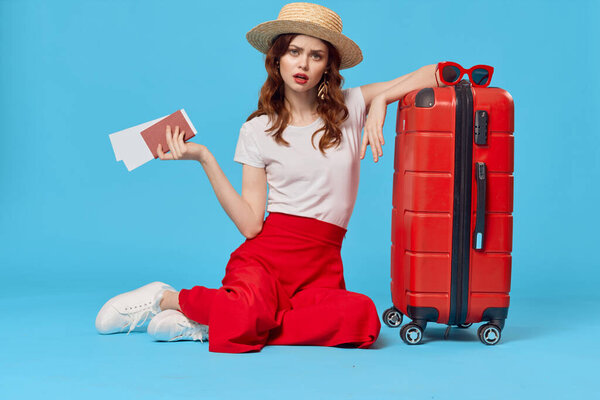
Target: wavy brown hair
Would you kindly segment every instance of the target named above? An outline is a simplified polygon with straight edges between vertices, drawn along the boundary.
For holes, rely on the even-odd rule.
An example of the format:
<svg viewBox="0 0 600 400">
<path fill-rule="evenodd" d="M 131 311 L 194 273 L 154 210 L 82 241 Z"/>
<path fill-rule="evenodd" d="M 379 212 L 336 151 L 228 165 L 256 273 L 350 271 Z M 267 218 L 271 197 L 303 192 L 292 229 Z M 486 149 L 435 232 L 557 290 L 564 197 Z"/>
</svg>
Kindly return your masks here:
<svg viewBox="0 0 600 400">
<path fill-rule="evenodd" d="M 278 144 L 288 146 L 290 145 L 282 136 L 283 132 L 289 123 L 291 116 L 284 103 L 284 82 L 279 72 L 277 64 L 281 56 L 287 52 L 290 43 L 298 34 L 284 34 L 277 37 L 266 54 L 265 65 L 268 75 L 266 80 L 261 89 L 257 110 L 248 117 L 247 121 L 257 116 L 268 115 L 271 125 L 267 130 Z M 339 146 L 342 140 L 341 124 L 348 118 L 348 110 L 344 102 L 344 98 L 341 88 L 344 80 L 339 71 L 341 58 L 336 48 L 328 42 L 323 40 L 328 49 L 328 64 L 326 68 L 329 85 L 328 94 L 323 101 L 317 96 L 317 112 L 324 122 L 324 126 L 313 133 L 311 140 L 314 148 L 314 137 L 321 131 L 325 131 L 319 142 L 319 149 L 324 155 L 326 149 Z M 317 85 L 317 89 L 325 76 L 325 73 Z"/>
</svg>

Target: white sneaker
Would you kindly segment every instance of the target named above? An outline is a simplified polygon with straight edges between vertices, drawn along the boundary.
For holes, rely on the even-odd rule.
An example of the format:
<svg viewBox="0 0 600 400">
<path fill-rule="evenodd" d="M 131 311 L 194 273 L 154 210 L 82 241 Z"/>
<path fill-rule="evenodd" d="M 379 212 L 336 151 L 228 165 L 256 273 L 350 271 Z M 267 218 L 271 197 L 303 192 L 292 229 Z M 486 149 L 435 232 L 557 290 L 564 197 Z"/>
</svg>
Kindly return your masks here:
<svg viewBox="0 0 600 400">
<path fill-rule="evenodd" d="M 107 334 L 136 331 L 145 331 L 152 317 L 160 312 L 160 302 L 165 290 L 169 290 L 176 291 L 171 286 L 161 282 L 153 282 L 135 290 L 118 295 L 106 302 L 99 312 L 96 319 L 95 324 L 97 331 L 102 334 Z"/>
<path fill-rule="evenodd" d="M 208 326 L 197 323 L 189 319 L 183 314 L 176 310 L 169 309 L 158 313 L 151 321 L 148 327 L 148 334 L 158 341 L 169 341 L 194 340 L 203 342 L 208 340 Z"/>
</svg>

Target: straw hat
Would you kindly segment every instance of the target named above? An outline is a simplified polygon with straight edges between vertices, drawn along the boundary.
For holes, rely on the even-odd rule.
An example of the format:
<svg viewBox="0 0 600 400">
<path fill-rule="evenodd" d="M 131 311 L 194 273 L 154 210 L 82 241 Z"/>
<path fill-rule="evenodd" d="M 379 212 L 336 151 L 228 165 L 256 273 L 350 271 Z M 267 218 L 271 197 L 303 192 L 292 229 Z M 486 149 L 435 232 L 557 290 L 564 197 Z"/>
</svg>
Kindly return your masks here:
<svg viewBox="0 0 600 400">
<path fill-rule="evenodd" d="M 247 33 L 246 38 L 252 46 L 263 53 L 267 53 L 274 39 L 279 35 L 287 33 L 295 33 L 309 35 L 329 42 L 339 51 L 341 58 L 340 69 L 353 67 L 362 61 L 362 52 L 356 43 L 342 34 L 342 21 L 339 15 L 327 8 L 316 4 L 308 3 L 291 3 L 283 6 L 277 19 L 263 23 L 255 27 Z"/>
</svg>

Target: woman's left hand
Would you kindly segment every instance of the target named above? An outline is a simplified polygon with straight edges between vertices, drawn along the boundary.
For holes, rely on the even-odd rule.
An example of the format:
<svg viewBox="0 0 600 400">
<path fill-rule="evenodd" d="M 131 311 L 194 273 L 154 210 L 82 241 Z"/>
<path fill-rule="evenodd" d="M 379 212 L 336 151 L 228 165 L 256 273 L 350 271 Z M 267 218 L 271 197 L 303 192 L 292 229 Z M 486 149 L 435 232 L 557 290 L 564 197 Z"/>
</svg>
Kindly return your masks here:
<svg viewBox="0 0 600 400">
<path fill-rule="evenodd" d="M 360 158 L 363 159 L 366 152 L 367 145 L 370 145 L 373 155 L 374 162 L 377 162 L 382 155 L 382 147 L 385 143 L 382 131 L 385 119 L 387 109 L 387 105 L 384 97 L 380 95 L 373 98 L 371 102 L 369 111 L 364 129 L 360 154 Z"/>
<path fill-rule="evenodd" d="M 195 160 L 203 163 L 203 157 L 207 152 L 206 146 L 192 142 L 184 142 L 185 131 L 180 131 L 179 126 L 175 126 L 175 130 L 172 135 L 171 126 L 167 125 L 165 134 L 168 147 L 170 151 L 169 153 L 164 153 L 161 142 L 157 145 L 157 153 L 161 160 Z"/>
</svg>

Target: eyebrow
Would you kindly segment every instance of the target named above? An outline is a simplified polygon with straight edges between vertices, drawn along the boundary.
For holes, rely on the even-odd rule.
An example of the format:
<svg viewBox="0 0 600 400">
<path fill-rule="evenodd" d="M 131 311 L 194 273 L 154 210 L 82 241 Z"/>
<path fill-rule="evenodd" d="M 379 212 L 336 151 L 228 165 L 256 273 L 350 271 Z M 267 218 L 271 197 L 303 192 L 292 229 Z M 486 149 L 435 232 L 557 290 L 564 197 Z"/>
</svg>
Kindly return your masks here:
<svg viewBox="0 0 600 400">
<path fill-rule="evenodd" d="M 290 47 L 296 47 L 294 48 L 301 50 L 305 50 L 301 47 L 293 44 L 290 44 Z M 326 51 L 322 50 L 313 50 L 310 52 L 315 53 L 323 53 Z"/>
</svg>

